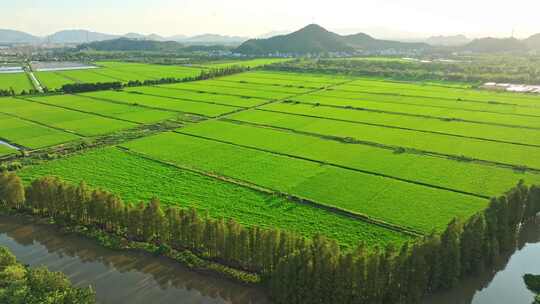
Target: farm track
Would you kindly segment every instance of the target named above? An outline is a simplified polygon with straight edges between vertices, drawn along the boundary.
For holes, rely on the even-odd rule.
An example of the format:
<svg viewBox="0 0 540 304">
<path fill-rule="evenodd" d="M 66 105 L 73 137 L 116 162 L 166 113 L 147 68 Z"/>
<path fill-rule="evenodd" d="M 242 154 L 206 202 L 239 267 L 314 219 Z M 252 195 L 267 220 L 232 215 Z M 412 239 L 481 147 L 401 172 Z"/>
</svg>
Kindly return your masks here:
<svg viewBox="0 0 540 304">
<path fill-rule="evenodd" d="M 295 202 L 336 214 L 341 216 L 345 216 L 354 219 L 363 221 L 370 224 L 396 232 L 405 234 L 414 237 L 419 237 L 426 234 L 412 228 L 402 226 L 389 223 L 369 217 L 369 216 L 330 206 L 289 193 L 286 193 L 264 187 L 251 182 L 219 174 L 197 169 L 192 167 L 182 166 L 178 164 L 157 159 L 146 154 L 134 151 L 128 148 L 120 146 L 117 146 L 117 148 L 142 158 L 179 169 L 189 171 L 198 174 L 213 178 L 239 186 L 248 188 L 269 195 L 277 195 L 291 199 Z"/>
<path fill-rule="evenodd" d="M 403 127 L 387 125 L 383 124 L 377 124 L 371 123 L 352 120 L 344 119 L 333 118 L 306 114 L 294 113 L 283 111 L 264 109 L 255 109 L 261 111 L 282 114 L 304 117 L 343 122 L 356 124 L 373 126 L 392 129 L 404 130 L 432 134 L 448 136 L 456 137 L 460 138 L 480 140 L 485 141 L 499 143 L 509 144 L 522 146 L 535 147 L 540 148 L 540 145 L 530 144 L 515 142 L 492 139 L 480 137 L 467 136 L 449 133 L 435 131 L 423 130 L 412 128 Z"/>
<path fill-rule="evenodd" d="M 315 105 L 327 107 L 332 108 L 349 110 L 362 111 L 391 114 L 423 118 L 434 119 L 438 119 L 444 121 L 457 121 L 477 124 L 497 126 L 507 127 L 514 128 L 523 129 L 540 130 L 540 128 L 527 126 L 506 124 L 498 123 L 484 122 L 464 119 L 458 118 L 448 118 L 428 115 L 407 113 L 401 112 L 381 110 L 365 108 L 361 107 L 347 106 L 334 105 L 322 103 L 316 103 L 297 101 L 293 101 L 296 103 L 306 105 Z"/>
</svg>

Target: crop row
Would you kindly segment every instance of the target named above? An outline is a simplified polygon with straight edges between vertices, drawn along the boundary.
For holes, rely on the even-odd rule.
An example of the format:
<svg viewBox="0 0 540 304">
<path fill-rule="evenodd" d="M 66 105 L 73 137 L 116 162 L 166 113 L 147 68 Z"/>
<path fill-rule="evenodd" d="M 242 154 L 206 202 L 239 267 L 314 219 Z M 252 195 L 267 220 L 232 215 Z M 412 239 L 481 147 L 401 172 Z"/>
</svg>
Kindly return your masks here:
<svg viewBox="0 0 540 304">
<path fill-rule="evenodd" d="M 312 74 L 298 73 L 282 72 L 260 71 L 253 72 L 249 72 L 231 76 L 227 77 L 234 77 L 235 76 L 241 79 L 244 78 L 256 79 L 265 80 L 282 80 L 297 81 L 301 81 L 305 83 L 315 83 L 336 84 L 341 83 L 345 81 L 352 80 L 352 78 L 344 76 L 334 75 Z"/>
<path fill-rule="evenodd" d="M 112 148 L 108 148 L 53 161 L 37 166 L 27 168 L 18 173 L 27 182 L 44 175 L 58 176 L 75 184 L 84 179 L 91 187 L 99 187 L 116 193 L 126 201 L 136 203 L 142 200 L 148 201 L 153 197 L 159 197 L 163 203 L 197 208 L 213 217 L 233 218 L 243 224 L 282 229 L 309 236 L 319 233 L 335 239 L 345 245 L 355 246 L 361 240 L 370 245 L 383 245 L 390 242 L 402 242 L 408 239 L 406 235 L 312 207 L 291 202 L 281 197 L 273 196 L 227 182 L 163 164 Z"/>
<path fill-rule="evenodd" d="M 381 125 L 418 130 L 428 132 L 435 132 L 460 136 L 478 138 L 496 141 L 500 141 L 540 146 L 540 130 L 517 128 L 457 121 L 450 121 L 433 118 L 420 117 L 387 113 L 366 111 L 352 110 L 341 108 L 322 106 L 316 106 L 312 104 L 298 104 L 281 102 L 267 105 L 259 108 L 266 110 L 309 116 L 362 123 Z"/>
<path fill-rule="evenodd" d="M 486 197 L 499 195 L 514 185 L 518 180 L 523 179 L 530 183 L 540 183 L 540 175 L 531 173 L 513 171 L 505 168 L 443 158 L 410 153 L 396 153 L 390 150 L 367 145 L 352 144 L 324 139 L 314 136 L 295 134 L 290 132 L 220 121 L 209 121 L 181 129 L 180 132 L 279 154 L 316 161 L 322 164 L 331 164 L 365 172 L 402 180 L 473 194 Z"/>
<path fill-rule="evenodd" d="M 477 90 L 471 89 L 453 88 L 418 84 L 414 83 L 400 83 L 366 79 L 360 79 L 342 86 L 339 88 L 346 90 L 354 90 L 373 93 L 396 94 L 419 96 L 458 100 L 456 99 L 469 100 L 490 103 L 495 102 L 531 106 L 540 106 L 540 97 L 528 94 L 513 93 Z"/>
<path fill-rule="evenodd" d="M 161 85 L 158 87 L 171 88 L 181 90 L 221 94 L 225 95 L 242 96 L 260 98 L 268 100 L 275 99 L 281 99 L 295 95 L 296 93 L 290 93 L 271 91 L 264 91 L 260 89 L 254 89 L 242 88 L 241 84 L 236 87 L 228 87 L 222 86 L 220 87 L 213 85 L 206 81 L 200 81 L 196 82 L 181 83 L 166 85 Z"/>
<path fill-rule="evenodd" d="M 59 144 L 78 139 L 79 137 L 75 135 L 55 129 L 50 128 L 37 124 L 14 117 L 2 114 L 0 114 L 0 138 L 24 147 L 35 149 Z M 0 145 L 1 148 L 6 146 Z"/>
<path fill-rule="evenodd" d="M 143 106 L 158 109 L 179 112 L 201 115 L 210 117 L 214 117 L 235 111 L 240 108 L 235 107 L 183 100 L 132 93 L 119 91 L 98 91 L 100 92 L 95 92 L 80 94 L 83 96 L 117 102 L 123 104 Z"/>
<path fill-rule="evenodd" d="M 202 66 L 210 68 L 223 68 L 237 66 L 253 68 L 257 67 L 276 63 L 285 62 L 292 59 L 274 58 L 259 58 L 261 59 L 256 59 L 236 61 L 228 61 L 222 62 L 224 61 L 210 62 Z"/>
<path fill-rule="evenodd" d="M 434 229 L 443 229 L 454 216 L 468 217 L 485 206 L 486 200 L 457 193 L 431 188 L 331 166 L 327 166 L 314 162 L 282 156 L 256 150 L 175 133 L 164 133 L 122 145 L 130 149 L 158 159 L 188 167 L 192 167 L 208 172 L 214 172 L 258 185 L 315 201 L 321 204 L 346 210 L 397 225 L 416 229 L 427 233 Z"/>
<path fill-rule="evenodd" d="M 526 116 L 536 116 L 540 119 L 540 106 L 527 106 L 504 104 L 470 101 L 462 101 L 428 97 L 416 96 L 409 96 L 375 93 L 371 93 L 344 91 L 338 87 L 326 92 L 327 96 L 331 96 L 351 99 L 383 102 L 392 103 L 398 105 L 414 105 L 432 107 L 445 108 L 451 110 L 461 110 L 498 113 L 511 115 Z"/>
<path fill-rule="evenodd" d="M 458 157 L 463 156 L 474 159 L 519 166 L 526 166 L 540 170 L 540 159 L 535 156 L 540 155 L 540 147 L 533 147 L 496 142 L 431 133 L 362 124 L 288 114 L 253 110 L 255 111 L 242 112 L 234 115 L 229 118 L 246 122 L 267 125 L 304 132 L 381 144 L 387 146 L 399 147 Z"/>
<path fill-rule="evenodd" d="M 266 100 L 258 98 L 246 97 L 227 95 L 222 95 L 214 93 L 197 92 L 193 91 L 179 90 L 153 86 L 149 86 L 145 87 L 141 87 L 125 88 L 124 91 L 138 93 L 148 95 L 172 98 L 191 101 L 198 101 L 240 107 L 253 107 L 265 103 Z"/>
<path fill-rule="evenodd" d="M 384 102 L 372 101 L 365 99 L 354 99 L 334 96 L 336 91 L 326 91 L 319 93 L 292 97 L 291 100 L 315 104 L 331 105 L 332 106 L 358 108 L 376 111 L 381 111 L 404 114 L 425 116 L 439 118 L 449 120 L 463 120 L 473 122 L 504 125 L 518 127 L 535 128 L 540 129 L 540 118 L 531 116 L 520 116 L 497 113 L 492 113 L 454 109 L 404 104 L 396 104 Z"/>
<path fill-rule="evenodd" d="M 19 93 L 24 90 L 27 91 L 34 88 L 28 77 L 25 73 L 0 73 L 0 90 L 8 90 L 13 89 L 15 93 Z"/>
<path fill-rule="evenodd" d="M 48 126 L 74 132 L 84 136 L 92 136 L 101 135 L 136 126 L 136 124 L 103 117 L 99 116 L 61 108 L 15 98 L 2 98 L 0 101 L 0 112 Z"/>
</svg>

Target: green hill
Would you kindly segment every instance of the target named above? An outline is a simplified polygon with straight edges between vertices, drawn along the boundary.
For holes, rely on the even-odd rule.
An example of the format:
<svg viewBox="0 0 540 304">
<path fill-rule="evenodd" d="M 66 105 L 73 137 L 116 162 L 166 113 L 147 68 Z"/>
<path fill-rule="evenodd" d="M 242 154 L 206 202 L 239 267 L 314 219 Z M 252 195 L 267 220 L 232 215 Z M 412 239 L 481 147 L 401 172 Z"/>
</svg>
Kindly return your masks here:
<svg viewBox="0 0 540 304">
<path fill-rule="evenodd" d="M 312 24 L 290 34 L 277 36 L 266 39 L 252 39 L 247 41 L 237 48 L 234 52 L 249 55 L 264 55 L 272 53 L 295 54 L 316 54 L 334 52 L 377 51 L 388 49 L 393 49 L 406 50 L 428 48 L 428 44 L 418 43 L 404 43 L 395 41 L 379 40 L 365 34 L 361 33 L 353 35 L 343 36 L 331 32 L 316 24 Z"/>
</svg>

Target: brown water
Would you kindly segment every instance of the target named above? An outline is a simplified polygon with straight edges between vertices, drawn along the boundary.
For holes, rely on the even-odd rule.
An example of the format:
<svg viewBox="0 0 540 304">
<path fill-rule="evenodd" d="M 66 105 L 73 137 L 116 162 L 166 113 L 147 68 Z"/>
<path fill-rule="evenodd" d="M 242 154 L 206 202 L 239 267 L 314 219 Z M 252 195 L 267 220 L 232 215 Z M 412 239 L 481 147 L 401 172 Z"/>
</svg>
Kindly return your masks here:
<svg viewBox="0 0 540 304">
<path fill-rule="evenodd" d="M 142 303 L 215 304 L 227 303 L 236 304 L 265 304 L 270 303 L 264 294 L 259 290 L 208 275 L 203 275 L 184 268 L 177 262 L 143 253 L 108 250 L 100 246 L 93 241 L 71 235 L 66 235 L 49 226 L 32 224 L 16 218 L 0 216 L 0 246 L 8 247 L 17 257 L 20 262 L 33 266 L 44 265 L 53 271 L 63 271 L 76 286 L 92 286 L 97 294 L 98 302 L 102 304 Z"/>
<path fill-rule="evenodd" d="M 426 299 L 425 304 L 531 304 L 534 300 L 534 294 L 527 289 L 523 281 L 523 275 L 529 273 L 540 274 L 540 219 L 535 223 L 531 223 L 524 226 L 519 238 L 517 250 L 513 253 L 503 257 L 493 269 L 486 270 L 483 274 L 466 280 L 453 290 L 432 296 Z"/>
</svg>

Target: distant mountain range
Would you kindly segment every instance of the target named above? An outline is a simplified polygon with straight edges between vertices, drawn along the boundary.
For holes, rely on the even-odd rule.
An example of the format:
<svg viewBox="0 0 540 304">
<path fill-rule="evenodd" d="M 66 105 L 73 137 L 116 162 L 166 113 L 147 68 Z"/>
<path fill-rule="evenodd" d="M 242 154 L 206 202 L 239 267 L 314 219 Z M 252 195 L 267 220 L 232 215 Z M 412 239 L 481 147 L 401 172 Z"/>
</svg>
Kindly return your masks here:
<svg viewBox="0 0 540 304">
<path fill-rule="evenodd" d="M 245 42 L 235 50 L 235 52 L 248 55 L 262 55 L 274 53 L 293 54 L 314 54 L 334 52 L 354 52 L 358 50 L 369 51 L 378 51 L 388 49 L 410 50 L 426 48 L 430 47 L 424 43 L 406 43 L 402 42 L 376 39 L 366 34 L 362 33 L 351 35 L 341 35 L 331 32 L 316 24 L 312 24 L 290 34 L 276 36 L 266 39 L 252 39 Z"/>
<path fill-rule="evenodd" d="M 177 35 L 169 37 L 165 37 L 155 34 L 145 35 L 137 33 L 130 33 L 123 35 L 117 35 L 101 33 L 84 30 L 65 30 L 43 37 L 38 37 L 24 32 L 11 30 L 4 30 L 0 29 L 0 43 L 8 44 L 13 43 L 38 44 L 43 43 L 68 44 L 77 44 L 109 40 L 121 38 L 126 38 L 142 40 L 161 41 L 173 41 L 180 42 L 191 45 L 212 45 L 216 44 L 229 45 L 238 45 L 249 39 L 247 37 L 228 36 L 213 34 L 207 34 L 194 36 L 190 37 L 182 35 Z"/>
<path fill-rule="evenodd" d="M 100 51 L 135 51 L 158 52 L 158 51 L 165 52 L 171 52 L 184 51 L 188 52 L 197 51 L 223 51 L 228 50 L 226 46 L 222 45 L 188 45 L 174 41 L 167 41 L 145 40 L 134 38 L 127 38 L 124 37 L 120 38 L 80 44 L 77 48 L 79 50 L 88 50 L 88 49 Z M 135 36 L 131 35 L 129 36 L 133 37 Z"/>
<path fill-rule="evenodd" d="M 471 42 L 471 39 L 470 39 L 463 35 L 456 35 L 452 36 L 432 36 L 425 40 L 426 43 L 430 45 L 437 46 L 462 46 L 467 44 Z"/>
<path fill-rule="evenodd" d="M 45 37 L 39 37 L 20 31 L 5 29 L 0 29 L 0 44 L 42 44 L 46 43 L 63 44 L 81 44 L 127 38 L 134 40 L 165 42 L 180 42 L 183 46 L 171 44 L 155 45 L 149 43 L 138 44 L 131 42 L 121 41 L 94 47 L 107 49 L 139 47 L 143 49 L 165 49 L 189 46 L 205 46 L 209 49 L 214 49 L 216 45 L 223 45 L 229 48 L 239 46 L 234 50 L 239 53 L 251 55 L 264 55 L 272 53 L 282 53 L 297 54 L 339 52 L 354 52 L 358 51 L 375 52 L 388 50 L 411 51 L 415 50 L 446 49 L 450 51 L 491 53 L 504 52 L 524 52 L 535 51 L 540 52 L 540 33 L 523 40 L 512 38 L 483 38 L 471 40 L 463 35 L 430 37 L 419 42 L 408 42 L 377 39 L 363 33 L 348 35 L 340 35 L 327 30 L 316 24 L 312 24 L 300 30 L 292 33 L 282 32 L 271 32 L 261 36 L 257 39 L 249 39 L 245 37 L 210 34 L 206 34 L 189 37 L 182 35 L 166 37 L 155 34 L 146 35 L 137 33 L 130 33 L 123 35 L 115 35 L 82 30 L 64 30 Z"/>
</svg>

